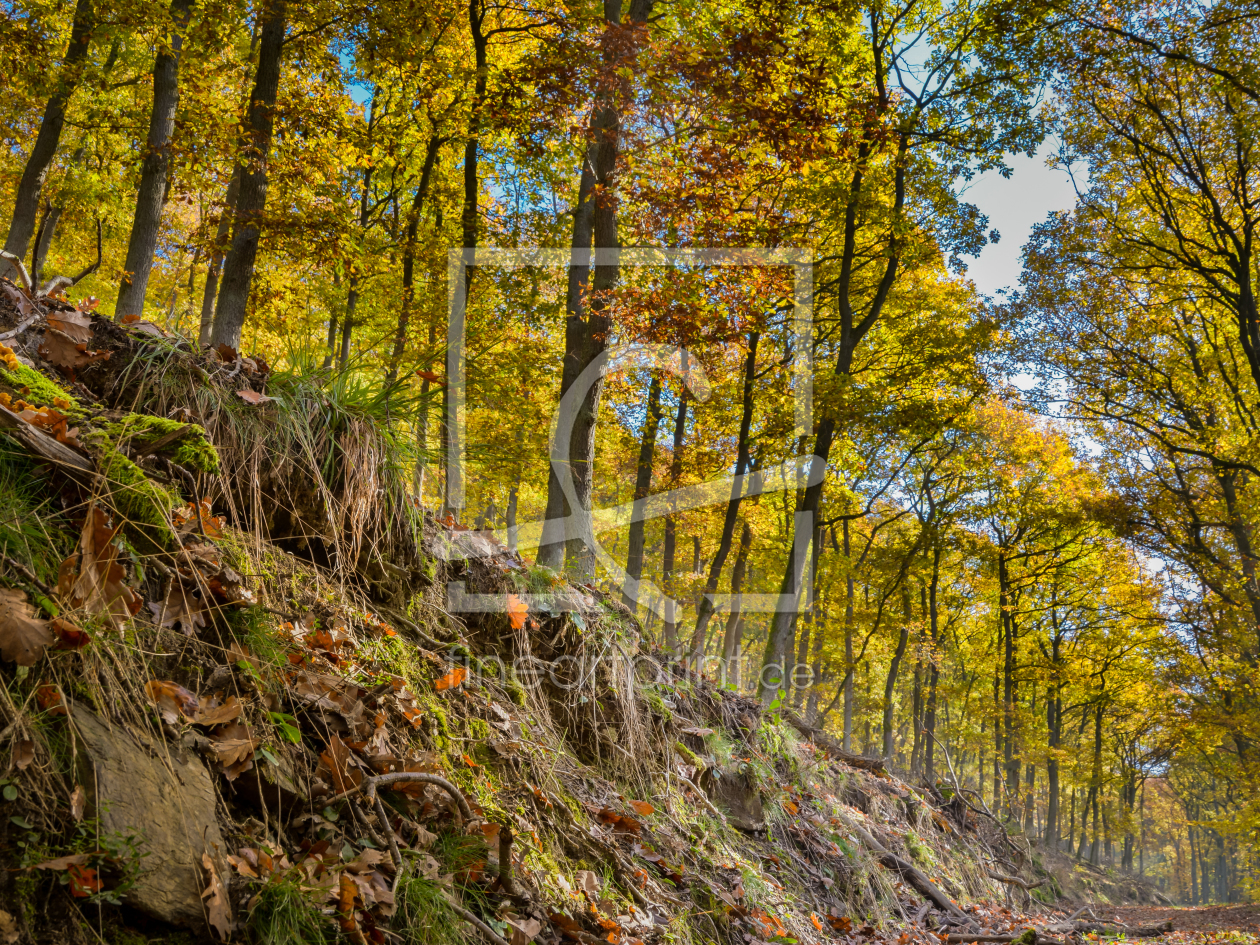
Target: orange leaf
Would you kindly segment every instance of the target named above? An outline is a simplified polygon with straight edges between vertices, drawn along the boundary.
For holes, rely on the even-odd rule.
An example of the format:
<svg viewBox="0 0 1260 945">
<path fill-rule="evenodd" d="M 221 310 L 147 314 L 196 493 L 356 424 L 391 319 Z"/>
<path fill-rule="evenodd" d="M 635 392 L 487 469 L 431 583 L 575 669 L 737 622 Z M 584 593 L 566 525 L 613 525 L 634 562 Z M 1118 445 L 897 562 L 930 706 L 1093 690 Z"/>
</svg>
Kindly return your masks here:
<svg viewBox="0 0 1260 945">
<path fill-rule="evenodd" d="M 645 801 L 631 800 L 630 805 L 642 816 L 646 816 L 654 813 L 655 809 L 653 805 Z"/>
<path fill-rule="evenodd" d="M 457 687 L 462 684 L 467 677 L 467 670 L 462 667 L 456 667 L 452 672 L 436 680 L 434 684 L 435 690 L 440 691 Z"/>
<path fill-rule="evenodd" d="M 71 893 L 74 897 L 83 898 L 102 890 L 103 886 L 94 869 L 83 865 L 76 864 L 70 866 L 69 871 Z"/>
<path fill-rule="evenodd" d="M 785 801 L 783 805 L 784 808 L 789 814 L 794 815 L 798 813 L 798 807 L 793 801 Z"/>
<path fill-rule="evenodd" d="M 507 610 L 512 628 L 519 630 L 524 627 L 528 611 L 528 606 L 516 594 L 508 594 Z"/>
<path fill-rule="evenodd" d="M 823 931 L 823 925 L 821 921 L 817 915 L 811 912 L 810 916 L 811 920 L 815 927 L 819 931 Z"/>
</svg>

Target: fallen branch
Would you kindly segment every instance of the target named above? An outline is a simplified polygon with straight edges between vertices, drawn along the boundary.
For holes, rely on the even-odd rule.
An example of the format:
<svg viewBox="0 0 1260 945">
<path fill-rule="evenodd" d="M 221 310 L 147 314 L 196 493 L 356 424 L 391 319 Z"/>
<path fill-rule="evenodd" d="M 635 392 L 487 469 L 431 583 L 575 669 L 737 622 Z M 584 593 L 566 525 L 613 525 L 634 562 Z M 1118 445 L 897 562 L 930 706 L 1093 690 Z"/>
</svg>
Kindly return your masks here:
<svg viewBox="0 0 1260 945">
<path fill-rule="evenodd" d="M 951 933 L 946 937 L 948 943 L 982 943 L 987 942 L 1002 943 L 1019 942 L 1031 945 L 1068 945 L 1063 940 L 1048 936 L 1033 929 L 1028 929 L 1021 933 L 1013 934 L 982 935 L 963 933 Z"/>
<path fill-rule="evenodd" d="M 876 854 L 882 865 L 897 872 L 916 890 L 940 909 L 956 919 L 970 921 L 942 890 L 934 884 L 919 870 L 911 864 L 899 858 L 884 847 L 869 833 L 853 822 L 847 820 L 847 824 L 869 849 Z"/>
<path fill-rule="evenodd" d="M 51 588 L 35 576 L 28 568 L 4 553 L 0 553 L 0 562 L 19 574 L 23 579 L 37 588 L 45 597 L 52 598 L 54 593 Z"/>
<path fill-rule="evenodd" d="M 455 903 L 449 903 L 452 909 L 460 916 L 474 926 L 494 945 L 510 945 L 507 941 L 497 934 L 482 920 L 470 911 Z"/>
<path fill-rule="evenodd" d="M 395 772 L 366 778 L 360 786 L 370 804 L 377 801 L 376 791 L 380 787 L 399 782 L 407 781 L 432 784 L 442 788 L 456 802 L 465 821 L 469 822 L 475 819 L 471 807 L 462 791 L 450 781 L 435 774 L 415 772 Z"/>
<path fill-rule="evenodd" d="M 28 294 L 33 294 L 33 285 L 31 277 L 24 264 L 21 258 L 4 250 L 0 250 L 0 258 L 8 261 L 16 270 Z"/>
<path fill-rule="evenodd" d="M 821 730 L 810 726 L 792 712 L 784 710 L 781 714 L 783 719 L 803 736 L 812 740 L 835 758 L 850 766 L 879 773 L 885 773 L 885 763 L 880 759 L 874 759 L 848 752 Z"/>
<path fill-rule="evenodd" d="M 96 467 L 89 458 L 41 431 L 21 418 L 18 414 L 0 405 L 0 429 L 6 430 L 10 436 L 40 458 L 48 462 L 84 473 L 93 473 Z"/>
<path fill-rule="evenodd" d="M 989 870 L 987 875 L 991 878 L 1000 882 L 1020 887 L 1027 891 L 1037 888 L 1044 885 L 1044 880 L 1031 884 L 1020 878 L 999 873 Z"/>
</svg>

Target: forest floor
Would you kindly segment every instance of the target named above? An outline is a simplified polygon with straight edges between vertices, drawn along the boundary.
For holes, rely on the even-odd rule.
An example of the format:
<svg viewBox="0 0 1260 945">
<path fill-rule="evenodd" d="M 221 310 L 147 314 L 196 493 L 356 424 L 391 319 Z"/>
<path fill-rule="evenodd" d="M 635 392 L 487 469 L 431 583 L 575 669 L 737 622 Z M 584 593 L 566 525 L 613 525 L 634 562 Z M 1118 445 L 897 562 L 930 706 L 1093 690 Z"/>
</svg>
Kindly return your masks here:
<svg viewBox="0 0 1260 945">
<path fill-rule="evenodd" d="M 1150 905 L 1114 907 L 1095 910 L 1101 919 L 1113 919 L 1128 926 L 1149 926 L 1171 921 L 1175 932 L 1216 932 L 1231 931 L 1260 932 L 1260 903 L 1176 907 Z"/>
</svg>

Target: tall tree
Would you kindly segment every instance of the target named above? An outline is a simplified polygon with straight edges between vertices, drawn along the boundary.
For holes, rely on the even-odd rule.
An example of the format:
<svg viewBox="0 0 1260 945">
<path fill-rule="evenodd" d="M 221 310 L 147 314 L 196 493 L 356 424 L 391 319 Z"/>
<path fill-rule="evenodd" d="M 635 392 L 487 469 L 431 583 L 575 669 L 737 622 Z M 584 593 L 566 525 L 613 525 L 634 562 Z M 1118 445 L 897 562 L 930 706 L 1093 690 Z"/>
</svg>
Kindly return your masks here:
<svg viewBox="0 0 1260 945">
<path fill-rule="evenodd" d="M 153 66 L 153 101 L 141 174 L 123 276 L 115 311 L 116 319 L 131 314 L 142 315 L 168 184 L 171 142 L 179 96 L 179 63 L 183 39 L 193 0 L 172 0 L 169 10 L 171 28 L 165 45 L 160 45 Z"/>
</svg>

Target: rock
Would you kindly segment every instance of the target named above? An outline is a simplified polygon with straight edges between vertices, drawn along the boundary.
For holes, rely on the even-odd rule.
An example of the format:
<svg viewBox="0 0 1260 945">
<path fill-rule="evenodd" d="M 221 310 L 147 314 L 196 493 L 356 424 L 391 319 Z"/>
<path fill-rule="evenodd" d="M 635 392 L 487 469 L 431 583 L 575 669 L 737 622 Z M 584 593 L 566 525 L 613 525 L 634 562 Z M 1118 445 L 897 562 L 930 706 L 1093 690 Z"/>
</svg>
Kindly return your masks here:
<svg viewBox="0 0 1260 945">
<path fill-rule="evenodd" d="M 702 777 L 700 786 L 706 791 L 714 805 L 725 811 L 731 825 L 742 831 L 753 832 L 765 828 L 764 815 L 760 792 L 752 783 L 747 774 L 741 771 L 729 770 L 718 773 L 713 769 L 707 769 Z"/>
<path fill-rule="evenodd" d="M 102 837 L 136 835 L 143 856 L 139 878 L 123 895 L 128 904 L 170 924 L 205 928 L 205 917 L 201 894 L 206 885 L 200 857 L 207 851 L 218 866 L 220 876 L 226 876 L 225 847 L 216 819 L 216 794 L 210 775 L 200 759 L 190 752 L 170 752 L 163 743 L 117 725 L 110 726 L 84 707 L 76 707 L 73 712 L 74 724 L 85 750 L 80 756 L 80 778 L 89 800 L 88 815 L 98 817 Z"/>
</svg>

